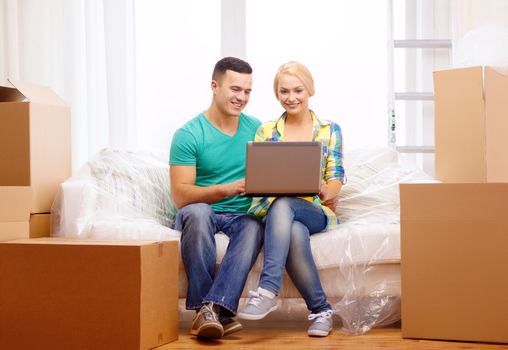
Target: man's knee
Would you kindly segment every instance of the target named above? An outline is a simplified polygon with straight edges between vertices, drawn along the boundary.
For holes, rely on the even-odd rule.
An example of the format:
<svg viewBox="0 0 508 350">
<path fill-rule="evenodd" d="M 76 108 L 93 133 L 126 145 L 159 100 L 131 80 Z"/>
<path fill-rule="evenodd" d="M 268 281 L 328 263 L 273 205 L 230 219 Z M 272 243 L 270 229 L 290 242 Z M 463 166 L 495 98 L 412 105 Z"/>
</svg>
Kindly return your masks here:
<svg viewBox="0 0 508 350">
<path fill-rule="evenodd" d="M 183 224 L 189 221 L 206 221 L 211 219 L 213 215 L 213 210 L 211 206 L 205 203 L 193 203 L 195 204 L 190 204 L 179 209 L 177 217 L 177 221 L 179 221 Z"/>
<path fill-rule="evenodd" d="M 210 205 L 203 203 L 197 203 L 188 205 L 180 209 L 176 222 L 175 229 L 182 231 L 182 242 L 185 246 L 189 243 L 194 246 L 198 246 L 202 244 L 213 246 L 214 244 L 214 234 L 216 233 L 216 229 L 213 218 L 214 212 Z"/>
<path fill-rule="evenodd" d="M 203 203 L 192 203 L 194 204 L 190 204 L 183 207 L 179 210 L 178 214 L 186 216 L 209 216 L 213 214 L 213 210 L 211 206 L 209 204 Z"/>
</svg>

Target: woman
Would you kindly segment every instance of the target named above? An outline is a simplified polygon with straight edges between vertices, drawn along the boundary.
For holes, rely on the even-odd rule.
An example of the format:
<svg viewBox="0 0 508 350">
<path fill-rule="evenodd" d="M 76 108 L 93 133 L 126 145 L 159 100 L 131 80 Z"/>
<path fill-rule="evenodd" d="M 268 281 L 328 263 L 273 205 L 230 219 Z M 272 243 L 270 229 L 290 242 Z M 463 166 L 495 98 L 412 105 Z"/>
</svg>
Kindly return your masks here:
<svg viewBox="0 0 508 350">
<path fill-rule="evenodd" d="M 265 217 L 264 265 L 257 291 L 250 291 L 251 297 L 245 308 L 237 315 L 241 318 L 253 320 L 261 319 L 277 308 L 276 296 L 280 290 L 285 267 L 290 277 L 304 299 L 310 312 L 309 320 L 314 320 L 307 331 L 310 336 L 328 336 L 332 328 L 332 309 L 326 298 L 311 251 L 309 236 L 339 223 L 334 212 L 344 177 L 342 162 L 342 142 L 340 126 L 333 122 L 319 119 L 308 107 L 309 97 L 314 95 L 314 85 L 312 76 L 305 66 L 297 62 L 288 62 L 280 67 L 275 77 L 274 84 L 275 95 L 285 111 L 278 120 L 262 124 L 257 132 L 255 141 L 323 141 L 323 180 L 319 196 L 300 198 L 293 197 L 265 198 L 255 198 L 249 211 L 260 217 Z"/>
</svg>

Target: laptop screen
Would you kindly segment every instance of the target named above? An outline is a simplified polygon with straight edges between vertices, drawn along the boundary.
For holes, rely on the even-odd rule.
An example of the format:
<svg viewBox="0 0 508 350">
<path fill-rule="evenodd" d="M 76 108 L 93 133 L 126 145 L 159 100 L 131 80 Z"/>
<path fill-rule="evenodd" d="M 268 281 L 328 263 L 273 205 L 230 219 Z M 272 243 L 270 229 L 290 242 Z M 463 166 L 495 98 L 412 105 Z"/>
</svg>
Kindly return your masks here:
<svg viewBox="0 0 508 350">
<path fill-rule="evenodd" d="M 248 142 L 247 147 L 246 170 L 246 195 L 255 196 L 306 196 L 318 194 L 320 189 L 321 177 L 322 146 L 321 142 Z"/>
</svg>

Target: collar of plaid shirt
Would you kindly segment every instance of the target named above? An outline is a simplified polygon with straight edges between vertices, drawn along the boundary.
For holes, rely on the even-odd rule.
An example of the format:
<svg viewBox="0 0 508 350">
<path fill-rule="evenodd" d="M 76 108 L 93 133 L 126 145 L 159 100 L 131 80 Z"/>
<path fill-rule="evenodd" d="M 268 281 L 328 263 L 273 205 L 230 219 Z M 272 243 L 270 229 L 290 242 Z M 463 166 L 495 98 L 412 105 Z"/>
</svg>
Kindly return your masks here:
<svg viewBox="0 0 508 350">
<path fill-rule="evenodd" d="M 281 141 L 284 136 L 284 130 L 285 122 L 287 115 L 285 111 L 277 121 L 272 133 L 272 137 L 271 141 Z M 330 122 L 326 120 L 322 121 L 318 118 L 312 110 L 309 110 L 313 121 L 313 141 L 317 141 L 320 130 L 321 132 L 321 127 L 330 125 Z"/>
</svg>

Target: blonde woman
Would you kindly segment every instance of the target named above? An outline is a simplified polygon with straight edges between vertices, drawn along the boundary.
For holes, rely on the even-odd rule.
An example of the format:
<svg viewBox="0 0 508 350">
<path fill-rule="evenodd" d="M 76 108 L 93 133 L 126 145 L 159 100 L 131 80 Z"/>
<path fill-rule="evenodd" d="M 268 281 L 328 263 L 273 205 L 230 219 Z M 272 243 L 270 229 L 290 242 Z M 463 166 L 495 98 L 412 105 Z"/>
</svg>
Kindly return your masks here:
<svg viewBox="0 0 508 350">
<path fill-rule="evenodd" d="M 303 64 L 293 61 L 280 66 L 274 80 L 274 90 L 276 97 L 285 111 L 277 120 L 265 123 L 258 129 L 255 140 L 279 142 L 290 141 L 323 141 L 322 184 L 320 194 L 313 197 L 277 197 L 255 198 L 249 211 L 257 216 L 265 219 L 264 265 L 257 291 L 250 291 L 251 298 L 242 311 L 238 313 L 238 317 L 251 320 L 261 319 L 277 308 L 276 298 L 280 290 L 285 267 L 290 277 L 304 299 L 310 312 L 309 319 L 314 321 L 308 329 L 309 336 L 328 336 L 332 329 L 332 307 L 327 301 L 310 248 L 310 236 L 338 224 L 335 209 L 344 179 L 344 170 L 342 164 L 342 139 L 340 127 L 334 122 L 318 118 L 308 107 L 309 97 L 314 96 L 314 83 L 311 73 Z"/>
</svg>

